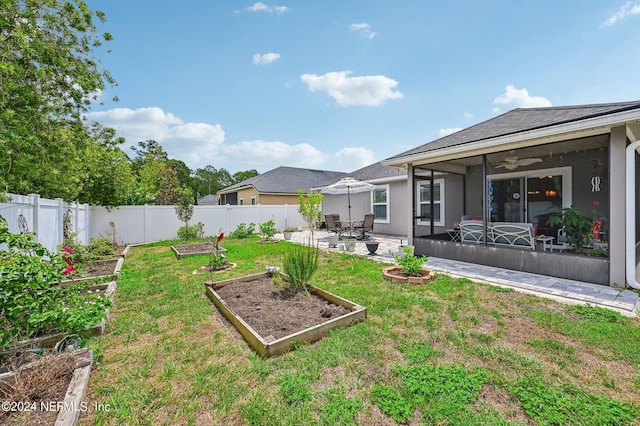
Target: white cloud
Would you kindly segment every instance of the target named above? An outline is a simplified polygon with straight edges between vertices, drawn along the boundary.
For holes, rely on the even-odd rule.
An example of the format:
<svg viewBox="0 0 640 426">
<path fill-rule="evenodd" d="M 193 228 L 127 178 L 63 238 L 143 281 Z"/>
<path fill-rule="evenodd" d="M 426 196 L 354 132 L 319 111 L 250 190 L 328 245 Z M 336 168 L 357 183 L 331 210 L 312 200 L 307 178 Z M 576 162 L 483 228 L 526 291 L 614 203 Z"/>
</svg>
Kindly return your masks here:
<svg viewBox="0 0 640 426">
<path fill-rule="evenodd" d="M 137 142 L 151 139 L 157 141 L 171 158 L 183 161 L 191 169 L 212 165 L 217 168 L 225 168 L 231 172 L 241 170 L 256 169 L 263 172 L 284 165 L 296 167 L 347 171 L 351 171 L 375 162 L 373 152 L 365 148 L 343 148 L 335 154 L 331 155 L 307 143 L 289 144 L 279 141 L 250 140 L 232 144 L 225 142 L 225 132 L 220 124 L 211 124 L 200 122 L 187 122 L 157 107 L 135 109 L 119 108 L 106 111 L 88 113 L 87 119 L 99 122 L 105 126 L 114 128 L 126 141 L 122 149 L 133 157 L 130 146 L 137 146 Z"/>
<path fill-rule="evenodd" d="M 375 155 L 373 151 L 363 147 L 346 147 L 341 149 L 334 155 L 335 161 L 328 169 L 349 172 L 354 171 L 371 164 L 375 162 Z"/>
<path fill-rule="evenodd" d="M 376 35 L 376 33 L 371 30 L 371 26 L 369 24 L 365 23 L 361 23 L 355 24 L 355 23 L 350 25 L 349 30 L 352 31 L 357 32 L 362 36 L 369 39 L 373 39 Z"/>
<path fill-rule="evenodd" d="M 280 54 L 274 53 L 268 52 L 270 53 L 260 54 L 254 54 L 253 57 L 253 63 L 256 65 L 270 64 L 270 63 L 274 62 L 280 58 Z"/>
<path fill-rule="evenodd" d="M 260 12 L 280 14 L 287 12 L 289 8 L 285 6 L 274 6 L 265 4 L 260 2 L 257 2 L 252 5 L 244 9 L 251 12 Z"/>
<path fill-rule="evenodd" d="M 516 108 L 525 108 L 548 107 L 552 106 L 552 103 L 546 98 L 539 96 L 530 96 L 526 89 L 517 89 L 512 85 L 505 86 L 505 93 L 494 99 L 494 104 L 506 106 L 505 107 L 510 110 Z M 500 107 L 494 108 L 494 112 L 500 112 Z"/>
<path fill-rule="evenodd" d="M 220 124 L 194 123 L 190 122 L 186 123 L 171 113 L 167 113 L 157 106 L 133 110 L 126 108 L 118 108 L 106 111 L 88 113 L 87 118 L 101 123 L 105 126 L 114 128 L 118 134 L 126 139 L 126 143 L 123 148 L 128 154 L 132 154 L 128 147 L 136 146 L 138 142 L 151 139 L 157 141 L 172 158 L 182 160 L 191 168 L 200 167 L 213 163 L 225 140 L 225 133 Z"/>
<path fill-rule="evenodd" d="M 316 148 L 308 144 L 303 144 L 291 145 L 278 141 L 271 142 L 260 140 L 244 141 L 237 144 L 226 146 L 223 152 L 220 153 L 222 160 L 245 164 L 251 168 L 265 168 L 270 169 L 282 165 L 297 167 L 311 168 L 322 166 L 324 162 L 328 159 L 327 155 Z"/>
<path fill-rule="evenodd" d="M 626 17 L 631 15 L 640 14 L 640 2 L 635 2 L 627 1 L 621 8 L 601 24 L 601 28 L 604 28 L 612 26 L 618 22 Z"/>
<path fill-rule="evenodd" d="M 469 120 L 473 119 L 475 117 L 474 114 L 467 112 L 465 112 L 464 115 L 465 118 Z"/>
<path fill-rule="evenodd" d="M 445 128 L 441 129 L 438 131 L 438 135 L 439 137 L 443 137 L 457 132 L 463 129 L 459 127 L 455 127 L 457 128 Z"/>
<path fill-rule="evenodd" d="M 355 77 L 350 77 L 351 71 L 343 71 L 341 72 L 330 72 L 323 75 L 309 74 L 305 74 L 301 75 L 301 80 L 307 84 L 309 90 L 313 92 L 318 91 L 325 91 L 330 96 L 335 99 L 338 104 L 342 106 L 355 106 L 359 105 L 372 106 L 379 106 L 389 99 L 401 99 L 404 95 L 395 89 L 399 82 L 382 75 Z"/>
</svg>

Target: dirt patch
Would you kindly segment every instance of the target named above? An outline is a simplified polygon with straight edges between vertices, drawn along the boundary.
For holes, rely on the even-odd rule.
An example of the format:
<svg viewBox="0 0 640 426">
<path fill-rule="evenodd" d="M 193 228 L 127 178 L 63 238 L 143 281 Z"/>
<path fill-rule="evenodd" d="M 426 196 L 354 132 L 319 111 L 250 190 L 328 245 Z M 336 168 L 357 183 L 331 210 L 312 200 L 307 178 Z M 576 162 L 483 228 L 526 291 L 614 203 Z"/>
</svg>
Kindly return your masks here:
<svg viewBox="0 0 640 426">
<path fill-rule="evenodd" d="M 112 275 L 115 273 L 115 269 L 119 259 L 115 258 L 113 259 L 94 261 L 88 262 L 82 266 L 80 276 L 81 278 L 90 277 L 96 277 L 108 275 Z"/>
<path fill-rule="evenodd" d="M 227 285 L 216 291 L 230 308 L 259 334 L 264 337 L 272 336 L 276 339 L 281 338 L 325 322 L 351 312 L 345 308 L 331 303 L 312 294 L 308 295 L 303 291 L 291 296 L 288 290 L 275 284 L 271 278 L 262 278 L 247 282 L 239 282 Z"/>
</svg>

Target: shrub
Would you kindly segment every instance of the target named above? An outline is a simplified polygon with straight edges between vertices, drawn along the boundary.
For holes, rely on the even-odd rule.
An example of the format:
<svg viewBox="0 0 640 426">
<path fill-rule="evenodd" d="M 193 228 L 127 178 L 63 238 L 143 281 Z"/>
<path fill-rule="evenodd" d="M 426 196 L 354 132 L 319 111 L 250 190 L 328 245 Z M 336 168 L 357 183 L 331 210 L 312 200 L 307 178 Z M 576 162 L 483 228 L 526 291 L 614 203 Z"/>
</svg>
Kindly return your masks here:
<svg viewBox="0 0 640 426">
<path fill-rule="evenodd" d="M 197 225 L 191 225 L 187 227 L 183 226 L 179 228 L 178 233 L 178 238 L 184 240 L 182 241 L 187 241 L 187 240 L 196 238 L 198 235 L 199 229 Z"/>
<path fill-rule="evenodd" d="M 97 323 L 110 303 L 108 299 L 103 299 L 95 295 L 80 296 L 77 286 L 69 286 L 62 288 L 58 285 L 64 274 L 74 267 L 71 257 L 76 251 L 67 246 L 62 252 L 66 256 L 53 254 L 39 243 L 33 241 L 31 234 L 11 234 L 5 221 L 0 216 L 0 248 L 0 274 L 0 349 L 16 340 L 58 332 L 82 332 Z"/>
<path fill-rule="evenodd" d="M 284 272 L 290 277 L 290 289 L 295 293 L 301 290 L 307 291 L 308 281 L 318 268 L 319 254 L 318 246 L 313 246 L 310 241 L 309 245 L 302 245 L 292 244 L 284 254 L 283 263 Z"/>
<path fill-rule="evenodd" d="M 117 245 L 113 241 L 108 238 L 103 236 L 91 238 L 90 244 L 87 248 L 88 255 L 90 259 L 97 259 L 107 257 L 112 257 L 116 254 Z"/>
<path fill-rule="evenodd" d="M 392 253 L 397 263 L 402 267 L 402 271 L 409 276 L 417 277 L 421 275 L 422 266 L 427 260 L 427 256 L 416 256 L 411 253 L 411 248 L 406 246 L 403 249 L 405 254 L 402 256 Z"/>
<path fill-rule="evenodd" d="M 252 222 L 248 225 L 248 227 L 246 223 L 242 223 L 238 224 L 238 227 L 229 235 L 233 238 L 237 238 L 240 239 L 247 238 L 252 235 L 254 234 L 255 228 L 255 224 L 256 223 Z"/>
<path fill-rule="evenodd" d="M 270 239 L 276 234 L 275 221 L 271 219 L 271 220 L 268 221 L 260 224 L 259 226 L 261 235 L 262 235 L 264 239 L 268 240 Z"/>
</svg>

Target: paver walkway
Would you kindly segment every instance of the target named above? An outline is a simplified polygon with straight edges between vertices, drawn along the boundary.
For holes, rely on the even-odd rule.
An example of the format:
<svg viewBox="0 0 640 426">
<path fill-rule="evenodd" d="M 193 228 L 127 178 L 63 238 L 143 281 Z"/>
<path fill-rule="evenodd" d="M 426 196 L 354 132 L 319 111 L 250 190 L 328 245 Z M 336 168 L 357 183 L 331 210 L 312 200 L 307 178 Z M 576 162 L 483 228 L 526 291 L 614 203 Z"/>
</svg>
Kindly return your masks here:
<svg viewBox="0 0 640 426">
<path fill-rule="evenodd" d="M 463 277 L 476 281 L 510 288 L 538 296 L 549 298 L 568 304 L 590 304 L 615 310 L 627 316 L 637 316 L 640 311 L 640 302 L 638 293 L 628 290 L 564 279 L 498 268 L 453 260 L 430 257 L 426 263 L 426 267 L 437 272 L 456 277 Z M 371 237 L 380 243 L 375 256 L 370 255 L 363 241 L 357 241 L 354 254 L 366 256 L 374 260 L 386 262 L 395 262 L 390 251 L 397 252 L 399 245 L 407 242 L 406 237 L 392 236 L 375 234 Z M 337 248 L 329 248 L 327 231 L 319 230 L 314 232 L 314 237 L 320 248 L 338 251 L 345 250 L 341 241 Z M 308 242 L 310 237 L 310 231 L 302 231 L 293 233 L 292 241 L 298 243 Z M 276 238 L 283 238 L 282 234 L 277 234 Z"/>
</svg>

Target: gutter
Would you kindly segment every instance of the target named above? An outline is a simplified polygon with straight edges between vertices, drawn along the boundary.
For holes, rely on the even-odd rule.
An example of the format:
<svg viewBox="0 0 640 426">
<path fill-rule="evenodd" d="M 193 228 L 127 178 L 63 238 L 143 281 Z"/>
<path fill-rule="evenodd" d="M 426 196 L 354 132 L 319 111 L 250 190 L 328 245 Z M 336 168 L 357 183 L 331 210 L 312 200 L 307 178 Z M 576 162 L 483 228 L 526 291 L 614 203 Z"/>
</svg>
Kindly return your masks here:
<svg viewBox="0 0 640 426">
<path fill-rule="evenodd" d="M 626 275 L 626 280 L 630 287 L 636 289 L 640 289 L 640 282 L 637 281 L 636 272 L 636 252 L 635 248 L 636 242 L 636 232 L 635 209 L 636 204 L 635 181 L 635 156 L 636 152 L 640 146 L 640 140 L 630 144 L 626 149 L 626 213 L 625 215 L 627 235 L 632 237 L 626 239 L 625 255 Z"/>
</svg>

